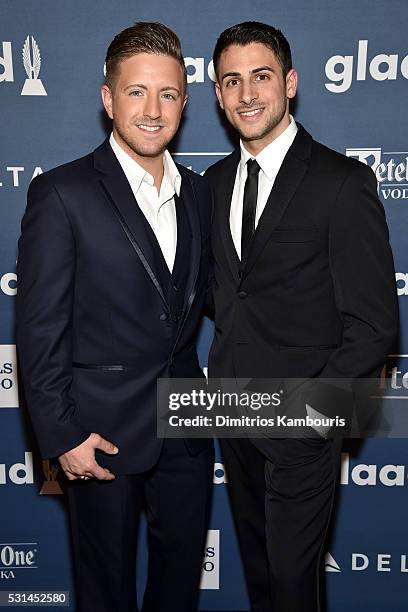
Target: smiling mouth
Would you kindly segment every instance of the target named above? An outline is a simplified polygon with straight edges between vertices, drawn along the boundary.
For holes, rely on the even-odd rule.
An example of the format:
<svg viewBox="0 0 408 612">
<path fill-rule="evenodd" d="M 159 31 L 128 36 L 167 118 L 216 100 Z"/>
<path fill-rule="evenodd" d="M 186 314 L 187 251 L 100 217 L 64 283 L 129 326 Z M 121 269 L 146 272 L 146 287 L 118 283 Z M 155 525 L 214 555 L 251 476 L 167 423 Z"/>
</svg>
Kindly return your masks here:
<svg viewBox="0 0 408 612">
<path fill-rule="evenodd" d="M 238 111 L 239 116 L 244 119 L 251 119 L 256 118 L 261 114 L 264 109 L 262 108 L 256 108 L 258 109 L 254 109 L 242 111 Z"/>
<path fill-rule="evenodd" d="M 145 124 L 141 124 L 137 126 L 137 127 L 143 131 L 150 133 L 156 133 L 161 130 L 163 126 L 150 126 Z"/>
</svg>

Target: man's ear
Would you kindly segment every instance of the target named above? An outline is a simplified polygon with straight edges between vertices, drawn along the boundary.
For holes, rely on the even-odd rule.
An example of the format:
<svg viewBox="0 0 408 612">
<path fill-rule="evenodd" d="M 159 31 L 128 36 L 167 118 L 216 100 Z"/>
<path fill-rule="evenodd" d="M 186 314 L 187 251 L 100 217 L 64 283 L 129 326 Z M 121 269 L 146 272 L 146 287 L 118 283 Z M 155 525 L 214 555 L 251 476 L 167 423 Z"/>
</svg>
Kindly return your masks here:
<svg viewBox="0 0 408 612">
<path fill-rule="evenodd" d="M 105 83 L 101 88 L 101 95 L 103 104 L 106 111 L 106 112 L 110 118 L 111 119 L 113 119 L 113 112 L 112 108 L 113 104 L 113 99 L 111 90 Z"/>
<path fill-rule="evenodd" d="M 291 99 L 295 97 L 297 89 L 298 80 L 298 76 L 296 71 L 295 69 L 291 69 L 288 73 L 286 77 L 286 92 L 287 98 Z"/>
<path fill-rule="evenodd" d="M 220 86 L 218 82 L 216 82 L 215 86 L 215 90 L 217 98 L 221 108 L 224 110 L 224 106 L 223 106 L 221 90 Z"/>
<path fill-rule="evenodd" d="M 183 103 L 183 107 L 182 107 L 183 109 L 183 111 L 188 100 L 188 95 L 185 95 Z"/>
</svg>

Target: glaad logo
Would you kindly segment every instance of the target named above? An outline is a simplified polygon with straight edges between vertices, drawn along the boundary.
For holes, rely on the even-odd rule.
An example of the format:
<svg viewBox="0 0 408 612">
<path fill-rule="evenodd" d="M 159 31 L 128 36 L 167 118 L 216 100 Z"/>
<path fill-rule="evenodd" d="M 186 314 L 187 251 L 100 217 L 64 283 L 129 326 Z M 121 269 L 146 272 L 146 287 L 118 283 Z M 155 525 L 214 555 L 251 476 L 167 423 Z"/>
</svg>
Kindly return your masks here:
<svg viewBox="0 0 408 612">
<path fill-rule="evenodd" d="M 385 465 L 380 468 L 374 464 L 358 464 L 351 468 L 350 463 L 350 457 L 348 453 L 343 453 L 342 458 L 340 484 L 345 485 L 349 485 L 350 481 L 354 484 L 360 486 L 374 486 L 381 484 L 388 487 L 405 486 L 406 478 L 406 470 L 404 465 L 393 465 L 391 464 Z"/>
<path fill-rule="evenodd" d="M 187 81 L 189 84 L 194 83 L 203 83 L 205 80 L 205 57 L 185 57 L 184 60 L 187 71 Z M 211 59 L 207 66 L 207 74 L 211 81 L 216 82 L 216 77 L 213 62 Z"/>
<path fill-rule="evenodd" d="M 34 484 L 33 469 L 33 463 L 32 452 L 25 452 L 24 457 L 24 463 L 16 463 L 10 466 L 8 470 L 6 469 L 6 465 L 0 463 L 0 485 L 7 485 L 7 473 L 9 478 L 9 479 L 13 484 L 20 485 Z"/>
<path fill-rule="evenodd" d="M 371 77 L 377 81 L 396 80 L 398 77 L 398 70 L 399 58 L 398 54 L 386 54 L 382 53 L 374 56 L 368 64 L 368 40 L 359 40 L 358 45 L 356 68 L 356 81 L 365 81 L 367 78 L 367 68 Z M 354 55 L 334 55 L 327 60 L 325 67 L 325 72 L 326 76 L 331 82 L 325 84 L 326 89 L 333 93 L 342 93 L 348 91 L 351 86 L 353 79 L 353 73 Z M 403 78 L 408 79 L 408 54 L 400 62 L 399 69 Z"/>
<path fill-rule="evenodd" d="M 397 292 L 398 296 L 403 296 L 408 295 L 408 273 L 401 273 L 397 272 L 395 275 L 397 284 Z"/>
<path fill-rule="evenodd" d="M 6 580 L 15 578 L 15 572 L 21 569 L 37 569 L 36 561 L 37 543 L 0 543 L 0 579 L 4 579 Z"/>
<path fill-rule="evenodd" d="M 40 491 L 40 495 L 48 495 L 63 494 L 62 490 L 57 479 L 59 469 L 57 465 L 53 463 L 48 460 L 43 460 L 42 463 L 43 472 L 45 477 L 45 480 L 42 487 Z"/>
<path fill-rule="evenodd" d="M 24 67 L 28 78 L 26 79 L 21 92 L 22 96 L 47 96 L 47 93 L 39 76 L 41 65 L 41 56 L 39 47 L 33 36 L 28 35 L 24 43 L 22 51 L 22 58 Z M 2 43 L 2 56 L 0 56 L 0 68 L 4 69 L 0 75 L 0 82 L 14 82 L 14 72 L 12 46 L 11 42 L 7 41 Z"/>
<path fill-rule="evenodd" d="M 15 345 L 0 345 L 0 408 L 18 408 L 19 404 L 17 380 L 17 364 L 16 349 Z"/>
<path fill-rule="evenodd" d="M 379 191 L 385 200 L 391 199 L 393 200 L 408 199 L 408 152 L 382 152 L 381 148 L 346 148 L 346 156 L 356 158 L 361 162 L 371 167 L 376 176 L 378 183 Z"/>
<path fill-rule="evenodd" d="M 208 530 L 207 537 L 201 576 L 200 589 L 219 590 L 219 576 L 220 554 L 220 534 L 219 530 Z"/>
<path fill-rule="evenodd" d="M 206 61 L 204 57 L 185 57 L 184 60 L 187 72 L 187 84 L 198 83 L 204 83 L 207 75 L 211 81 L 216 82 L 216 77 L 213 62 L 212 60 L 208 62 L 206 68 Z M 106 76 L 106 64 L 104 64 L 103 71 L 104 76 Z"/>
<path fill-rule="evenodd" d="M 227 483 L 227 479 L 224 466 L 222 463 L 216 462 L 214 464 L 214 469 L 213 484 L 223 484 Z"/>
<path fill-rule="evenodd" d="M 3 293 L 8 296 L 15 296 L 17 293 L 17 275 L 14 273 L 6 273 L 0 277 L 0 288 Z"/>
</svg>

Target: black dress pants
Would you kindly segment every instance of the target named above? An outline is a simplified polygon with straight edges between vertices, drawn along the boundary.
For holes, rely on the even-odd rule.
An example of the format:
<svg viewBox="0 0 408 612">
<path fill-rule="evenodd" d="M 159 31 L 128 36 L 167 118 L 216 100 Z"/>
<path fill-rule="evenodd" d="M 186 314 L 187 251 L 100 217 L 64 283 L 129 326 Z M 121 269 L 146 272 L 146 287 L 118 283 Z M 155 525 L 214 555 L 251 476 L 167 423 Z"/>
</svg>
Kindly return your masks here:
<svg viewBox="0 0 408 612">
<path fill-rule="evenodd" d="M 325 611 L 324 596 L 324 545 L 333 505 L 340 462 L 341 439 L 327 440 L 316 438 L 263 440 L 252 441 L 246 439 L 229 439 L 221 441 L 222 450 L 228 484 L 228 490 L 242 558 L 252 612 L 321 612 Z"/>
<path fill-rule="evenodd" d="M 212 484 L 214 455 L 212 446 L 195 456 L 189 455 L 183 440 L 164 440 L 161 456 L 154 468 L 145 473 L 130 475 L 119 475 L 112 481 L 73 481 L 69 483 L 69 500 L 77 580 L 78 612 L 137 612 L 136 569 L 137 536 L 141 511 L 145 507 L 147 516 L 149 557 L 147 584 L 143 599 L 142 612 L 195 612 L 197 608 L 201 570 L 207 529 Z"/>
</svg>

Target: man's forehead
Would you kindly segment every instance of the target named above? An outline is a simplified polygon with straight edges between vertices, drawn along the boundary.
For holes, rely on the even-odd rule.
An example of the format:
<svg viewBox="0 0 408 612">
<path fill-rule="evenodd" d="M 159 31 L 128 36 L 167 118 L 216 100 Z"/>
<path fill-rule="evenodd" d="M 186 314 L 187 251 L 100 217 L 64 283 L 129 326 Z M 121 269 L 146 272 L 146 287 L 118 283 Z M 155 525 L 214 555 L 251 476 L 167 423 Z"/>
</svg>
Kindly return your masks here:
<svg viewBox="0 0 408 612">
<path fill-rule="evenodd" d="M 228 70 L 241 67 L 247 71 L 258 67 L 265 64 L 273 65 L 274 67 L 280 63 L 274 51 L 262 43 L 250 43 L 247 45 L 231 45 L 225 48 L 221 54 L 219 64 L 220 71 L 225 72 L 226 68 Z"/>
</svg>

